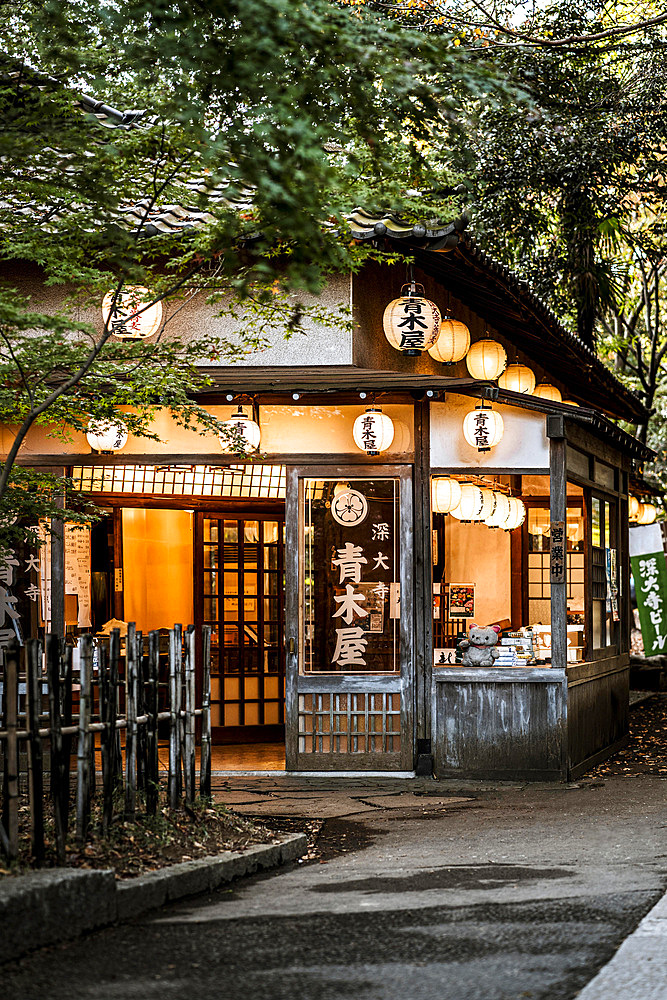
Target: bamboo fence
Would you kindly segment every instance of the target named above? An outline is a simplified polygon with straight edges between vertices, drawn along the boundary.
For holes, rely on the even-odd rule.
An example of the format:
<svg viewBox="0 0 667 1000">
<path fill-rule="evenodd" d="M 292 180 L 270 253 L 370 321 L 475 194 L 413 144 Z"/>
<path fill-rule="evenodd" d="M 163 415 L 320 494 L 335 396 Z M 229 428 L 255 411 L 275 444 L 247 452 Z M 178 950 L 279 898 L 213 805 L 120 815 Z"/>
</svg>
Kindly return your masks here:
<svg viewBox="0 0 667 1000">
<path fill-rule="evenodd" d="M 78 679 L 73 668 L 73 648 L 56 635 L 47 634 L 44 650 L 39 639 L 29 639 L 23 647 L 13 644 L 2 651 L 2 710 L 0 734 L 0 755 L 2 759 L 2 815 L 0 819 L 0 850 L 10 862 L 18 857 L 21 786 L 25 776 L 30 814 L 31 849 L 34 863 L 39 866 L 44 858 L 44 783 L 48 774 L 57 858 L 63 864 L 70 823 L 71 792 L 75 803 L 75 830 L 77 842 L 83 846 L 90 820 L 91 800 L 98 792 L 102 797 L 103 831 L 107 833 L 114 819 L 114 794 L 122 789 L 125 819 L 135 818 L 139 793 L 150 816 L 157 813 L 160 782 L 158 727 L 168 727 L 169 755 L 167 786 L 169 806 L 193 805 L 196 795 L 211 799 L 210 628 L 204 625 L 201 636 L 202 668 L 201 707 L 196 708 L 195 659 L 196 635 L 194 626 L 175 625 L 168 633 L 168 649 L 161 656 L 159 631 L 151 631 L 146 639 L 130 622 L 122 656 L 120 630 L 114 629 L 107 640 L 94 642 L 90 633 L 78 637 Z M 101 787 L 97 788 L 96 749 L 99 740 L 101 762 Z M 199 783 L 196 772 L 197 729 L 199 733 Z M 124 754 L 120 733 L 125 732 Z M 75 755 L 76 770 L 70 769 Z"/>
</svg>

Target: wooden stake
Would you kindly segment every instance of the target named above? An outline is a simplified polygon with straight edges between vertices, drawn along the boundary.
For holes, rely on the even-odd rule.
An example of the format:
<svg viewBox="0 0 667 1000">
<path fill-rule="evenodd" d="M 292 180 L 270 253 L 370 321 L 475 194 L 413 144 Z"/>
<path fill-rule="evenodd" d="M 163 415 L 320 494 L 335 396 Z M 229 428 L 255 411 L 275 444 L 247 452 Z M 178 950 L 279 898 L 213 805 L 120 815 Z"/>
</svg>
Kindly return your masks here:
<svg viewBox="0 0 667 1000">
<path fill-rule="evenodd" d="M 211 626 L 203 626 L 202 633 L 203 672 L 202 687 L 201 743 L 200 758 L 200 794 L 202 798 L 211 799 L 211 722 L 210 701 L 211 673 L 210 669 L 211 649 Z"/>
<path fill-rule="evenodd" d="M 85 633 L 79 639 L 80 684 L 79 727 L 77 762 L 76 836 L 80 848 L 84 845 L 89 821 L 90 805 L 90 734 L 89 730 L 91 709 L 92 668 L 93 650 L 92 635 Z"/>
<path fill-rule="evenodd" d="M 113 794 L 113 790 L 122 783 L 122 758 L 120 750 L 120 733 L 116 725 L 119 709 L 119 670 L 120 648 L 120 631 L 118 628 L 111 630 L 109 648 L 109 676 L 110 698 L 110 757 L 112 780 L 111 797 Z M 109 824 L 111 821 L 111 813 L 109 813 Z M 109 808 L 113 808 L 111 803 Z"/>
<path fill-rule="evenodd" d="M 44 860 L 43 766 L 42 742 L 39 734 L 42 692 L 41 687 L 42 663 L 42 654 L 41 643 L 36 639 L 27 639 L 25 661 L 26 667 L 26 688 L 28 743 L 28 780 L 31 821 L 31 845 L 34 862 L 39 868 Z"/>
<path fill-rule="evenodd" d="M 190 625 L 186 630 L 185 641 L 185 664 L 184 675 L 185 697 L 185 717 L 183 754 L 185 782 L 185 798 L 188 805 L 193 805 L 195 796 L 195 635 L 194 626 Z"/>
<path fill-rule="evenodd" d="M 62 672 L 60 689 L 61 705 L 61 719 L 64 726 L 72 726 L 73 674 L 73 647 L 66 645 L 64 639 L 57 635 L 56 640 L 58 644 L 58 655 Z M 61 812 L 63 819 L 63 827 L 66 837 L 69 825 L 71 759 L 74 736 L 65 736 L 62 741 L 63 751 L 62 761 L 63 779 L 61 786 Z"/>
<path fill-rule="evenodd" d="M 149 635 L 148 672 L 146 707 L 148 718 L 146 740 L 146 806 L 148 815 L 155 815 L 157 811 L 159 792 L 158 728 L 158 689 L 159 667 L 159 632 L 151 631 Z"/>
<path fill-rule="evenodd" d="M 63 812 L 63 801 L 65 797 L 69 798 L 69 760 L 66 765 L 63 747 L 61 703 L 61 672 L 60 641 L 56 634 L 50 633 L 46 637 L 46 660 L 49 707 L 51 759 L 51 773 L 50 788 L 54 819 L 56 854 L 59 865 L 64 865 L 66 859 L 67 811 Z"/>
<path fill-rule="evenodd" d="M 3 699 L 4 703 L 4 727 L 7 733 L 3 780 L 4 793 L 3 797 L 2 848 L 8 860 L 15 860 L 18 855 L 18 817 L 19 795 L 18 766 L 18 691 L 19 649 L 18 644 L 14 640 L 5 650 L 4 666 L 5 670 Z"/>
<path fill-rule="evenodd" d="M 125 815 L 127 819 L 133 820 L 136 814 L 137 748 L 137 685 L 138 687 L 135 629 L 135 623 L 129 623 L 126 641 L 126 717 L 127 721 L 126 736 L 125 801 Z"/>
<path fill-rule="evenodd" d="M 170 695 L 170 733 L 169 756 L 169 806 L 173 809 L 177 809 L 181 792 L 180 737 L 181 679 L 181 625 L 175 625 L 169 633 L 169 673 Z"/>
</svg>

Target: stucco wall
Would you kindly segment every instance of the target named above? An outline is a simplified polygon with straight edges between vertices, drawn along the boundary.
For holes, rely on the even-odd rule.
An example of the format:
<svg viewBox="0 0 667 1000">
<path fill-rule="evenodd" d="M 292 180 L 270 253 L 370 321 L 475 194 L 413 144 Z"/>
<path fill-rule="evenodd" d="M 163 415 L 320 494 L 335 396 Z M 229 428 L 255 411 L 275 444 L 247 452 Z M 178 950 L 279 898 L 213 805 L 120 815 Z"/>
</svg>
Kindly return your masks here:
<svg viewBox="0 0 667 1000">
<path fill-rule="evenodd" d="M 494 408 L 503 416 L 504 434 L 499 444 L 487 452 L 479 452 L 464 440 L 462 428 L 465 415 L 474 408 L 477 400 L 448 392 L 446 402 L 434 402 L 431 406 L 431 464 L 433 468 L 452 469 L 460 468 L 521 470 L 526 469 L 549 470 L 549 448 L 546 433 L 546 416 L 542 414 L 504 405 L 494 404 Z"/>
</svg>

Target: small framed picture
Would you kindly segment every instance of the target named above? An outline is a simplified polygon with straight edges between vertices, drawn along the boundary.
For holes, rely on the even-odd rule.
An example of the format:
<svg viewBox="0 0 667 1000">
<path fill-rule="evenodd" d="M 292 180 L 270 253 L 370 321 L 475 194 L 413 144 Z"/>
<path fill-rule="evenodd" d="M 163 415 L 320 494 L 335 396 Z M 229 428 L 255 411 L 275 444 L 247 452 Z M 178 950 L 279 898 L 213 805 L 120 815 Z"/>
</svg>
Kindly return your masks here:
<svg viewBox="0 0 667 1000">
<path fill-rule="evenodd" d="M 475 614 L 475 585 L 471 584 L 455 584 L 451 583 L 449 586 L 449 614 L 450 618 L 474 618 Z"/>
</svg>

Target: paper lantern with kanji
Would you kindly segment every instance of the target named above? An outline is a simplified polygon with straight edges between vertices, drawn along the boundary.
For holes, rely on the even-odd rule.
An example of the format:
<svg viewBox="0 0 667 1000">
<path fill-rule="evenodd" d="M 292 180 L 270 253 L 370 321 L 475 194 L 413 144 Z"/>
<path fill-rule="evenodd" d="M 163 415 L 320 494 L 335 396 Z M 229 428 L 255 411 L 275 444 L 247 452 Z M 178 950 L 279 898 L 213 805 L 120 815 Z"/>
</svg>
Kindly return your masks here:
<svg viewBox="0 0 667 1000">
<path fill-rule="evenodd" d="M 513 530 L 521 526 L 525 520 L 526 510 L 524 503 L 521 499 L 514 497 L 509 497 L 510 512 L 504 523 L 500 525 L 504 530 L 509 531 Z"/>
<path fill-rule="evenodd" d="M 437 339 L 434 345 L 427 350 L 433 359 L 444 364 L 452 364 L 464 358 L 470 346 L 470 332 L 467 326 L 458 320 L 448 318 L 442 320 Z"/>
<path fill-rule="evenodd" d="M 140 286 L 130 286 L 116 295 L 114 300 L 114 292 L 105 294 L 102 305 L 102 314 L 105 327 L 111 330 L 112 335 L 120 339 L 131 340 L 145 340 L 153 336 L 160 328 L 162 321 L 162 301 L 151 302 L 149 290 Z"/>
<path fill-rule="evenodd" d="M 633 495 L 629 495 L 628 500 L 628 513 L 629 519 L 634 520 L 637 518 L 639 511 L 640 503 L 638 499 Z"/>
<path fill-rule="evenodd" d="M 432 479 L 432 507 L 434 513 L 447 514 L 457 507 L 461 500 L 461 485 L 456 479 L 440 477 Z"/>
<path fill-rule="evenodd" d="M 502 416 L 497 412 L 488 407 L 477 407 L 466 415 L 463 422 L 463 434 L 466 441 L 470 446 L 475 448 L 480 452 L 486 452 L 499 443 L 504 433 L 504 426 Z"/>
<path fill-rule="evenodd" d="M 129 436 L 126 427 L 122 422 L 102 419 L 93 420 L 89 422 L 86 432 L 87 441 L 93 451 L 105 453 L 111 453 L 121 450 L 127 442 Z"/>
<path fill-rule="evenodd" d="M 381 407 L 367 407 L 365 412 L 356 418 L 353 427 L 353 436 L 356 446 L 370 456 L 375 456 L 388 449 L 392 443 L 394 436 L 394 426 L 390 417 L 382 412 Z"/>
<path fill-rule="evenodd" d="M 507 362 L 507 355 L 504 347 L 499 342 L 489 339 L 485 339 L 472 344 L 466 356 L 466 363 L 468 370 L 473 378 L 483 380 L 496 380 L 505 369 Z"/>
<path fill-rule="evenodd" d="M 483 508 L 484 498 L 481 489 L 474 484 L 466 483 L 461 485 L 461 499 L 457 507 L 450 511 L 451 515 L 461 521 L 471 521 L 478 520 Z"/>
<path fill-rule="evenodd" d="M 532 394 L 536 384 L 535 376 L 531 369 L 524 365 L 518 364 L 509 365 L 498 380 L 498 385 L 504 389 L 524 394 Z"/>
<path fill-rule="evenodd" d="M 504 493 L 495 490 L 495 508 L 489 517 L 487 517 L 484 522 L 489 528 L 498 528 L 502 527 L 509 517 L 510 513 L 510 506 L 509 497 Z"/>
<path fill-rule="evenodd" d="M 403 286 L 401 297 L 391 301 L 384 311 L 383 320 L 384 333 L 391 346 L 409 356 L 417 356 L 423 351 L 429 350 L 436 342 L 440 329 L 440 311 L 437 305 L 424 297 L 424 286 L 412 284 Z"/>
<path fill-rule="evenodd" d="M 240 454 L 257 451 L 261 436 L 260 428 L 256 421 L 245 413 L 241 405 L 239 405 L 237 412 L 223 422 L 223 427 L 228 432 L 220 434 L 219 439 L 223 452 Z"/>
<path fill-rule="evenodd" d="M 562 402 L 562 395 L 558 388 L 548 383 L 541 383 L 535 387 L 532 394 L 537 397 L 556 402 Z"/>
</svg>

